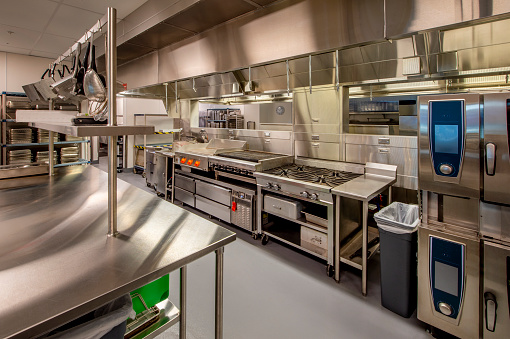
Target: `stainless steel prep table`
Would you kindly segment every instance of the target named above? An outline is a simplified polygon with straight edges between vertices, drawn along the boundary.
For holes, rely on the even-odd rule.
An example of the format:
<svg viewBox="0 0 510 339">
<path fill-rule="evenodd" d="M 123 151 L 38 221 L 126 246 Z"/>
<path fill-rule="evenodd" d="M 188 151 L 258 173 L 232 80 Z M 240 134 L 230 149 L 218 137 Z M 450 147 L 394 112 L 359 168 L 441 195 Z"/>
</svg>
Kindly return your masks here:
<svg viewBox="0 0 510 339">
<path fill-rule="evenodd" d="M 336 215 L 335 226 L 335 253 L 334 264 L 335 280 L 338 282 L 340 278 L 339 266 L 340 261 L 362 270 L 362 293 L 365 297 L 367 293 L 367 277 L 368 243 L 369 234 L 368 223 L 368 205 L 369 201 L 379 194 L 388 189 L 389 203 L 391 203 L 391 187 L 396 181 L 396 166 L 376 163 L 367 163 L 365 166 L 365 174 L 346 183 L 332 189 L 331 191 L 335 196 Z M 343 257 L 339 237 L 341 224 L 340 207 L 342 197 L 357 200 L 362 202 L 362 221 L 361 244 L 362 251 L 361 260 L 361 265 L 347 258 Z M 352 242 L 356 242 L 360 240 L 355 237 Z M 375 252 L 376 246 L 371 253 Z"/>
<path fill-rule="evenodd" d="M 187 264 L 209 253 L 216 252 L 216 337 L 221 339 L 222 321 L 223 247 L 236 239 L 235 233 L 166 202 L 123 181 L 118 180 L 118 222 L 120 235 L 116 237 L 106 237 L 108 213 L 107 190 L 108 184 L 107 173 L 91 166 L 80 166 L 56 169 L 54 177 L 41 176 L 26 178 L 0 180 L 0 284 L 4 297 L 0 305 L 0 337 L 29 337 L 46 332 L 99 307 L 116 298 L 181 267 L 181 313 L 173 323 L 181 320 L 181 334 L 185 332 L 185 281 Z"/>
</svg>

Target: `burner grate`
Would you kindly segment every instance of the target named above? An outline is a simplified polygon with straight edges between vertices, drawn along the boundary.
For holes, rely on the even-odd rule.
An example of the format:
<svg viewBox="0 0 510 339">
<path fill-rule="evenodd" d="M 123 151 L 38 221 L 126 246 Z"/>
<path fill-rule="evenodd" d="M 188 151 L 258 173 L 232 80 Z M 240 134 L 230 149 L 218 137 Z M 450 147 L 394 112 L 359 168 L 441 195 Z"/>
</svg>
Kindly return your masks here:
<svg viewBox="0 0 510 339">
<path fill-rule="evenodd" d="M 278 167 L 264 171 L 266 173 L 288 178 L 322 185 L 331 187 L 335 187 L 345 183 L 361 175 L 360 174 L 315 167 L 291 164 L 286 166 Z"/>
</svg>

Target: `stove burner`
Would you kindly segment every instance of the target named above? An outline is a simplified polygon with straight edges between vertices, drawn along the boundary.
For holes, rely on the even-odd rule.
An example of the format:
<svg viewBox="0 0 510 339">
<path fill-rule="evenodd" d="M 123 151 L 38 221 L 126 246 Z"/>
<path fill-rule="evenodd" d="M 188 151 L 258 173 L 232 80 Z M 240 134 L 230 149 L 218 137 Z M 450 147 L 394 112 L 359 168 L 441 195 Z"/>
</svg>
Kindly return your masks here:
<svg viewBox="0 0 510 339">
<path fill-rule="evenodd" d="M 279 167 L 264 171 L 266 173 L 301 181 L 309 182 L 331 187 L 335 187 L 351 180 L 359 176 L 359 174 L 355 174 L 353 173 L 308 166 L 291 164 L 281 167 Z"/>
</svg>

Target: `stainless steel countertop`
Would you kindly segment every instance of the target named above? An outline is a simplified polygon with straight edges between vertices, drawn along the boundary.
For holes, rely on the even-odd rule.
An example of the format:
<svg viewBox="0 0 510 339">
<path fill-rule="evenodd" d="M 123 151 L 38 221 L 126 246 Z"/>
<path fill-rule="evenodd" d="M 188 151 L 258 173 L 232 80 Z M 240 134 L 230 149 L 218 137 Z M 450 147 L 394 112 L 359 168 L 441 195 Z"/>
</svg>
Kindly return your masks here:
<svg viewBox="0 0 510 339">
<path fill-rule="evenodd" d="M 235 233 L 197 216 L 118 179 L 118 228 L 121 234 L 115 238 L 107 238 L 107 173 L 91 166 L 76 166 L 56 169 L 54 177 L 45 176 L 0 180 L 0 284 L 4 298 L 0 304 L 0 337 L 29 337 L 49 330 L 69 321 L 221 247 L 235 240 Z"/>
<path fill-rule="evenodd" d="M 369 201 L 375 196 L 383 191 L 396 182 L 396 178 L 378 175 L 368 174 L 364 174 L 364 175 L 356 178 L 346 183 L 336 187 L 331 190 L 332 193 L 340 196 L 365 201 Z"/>
</svg>

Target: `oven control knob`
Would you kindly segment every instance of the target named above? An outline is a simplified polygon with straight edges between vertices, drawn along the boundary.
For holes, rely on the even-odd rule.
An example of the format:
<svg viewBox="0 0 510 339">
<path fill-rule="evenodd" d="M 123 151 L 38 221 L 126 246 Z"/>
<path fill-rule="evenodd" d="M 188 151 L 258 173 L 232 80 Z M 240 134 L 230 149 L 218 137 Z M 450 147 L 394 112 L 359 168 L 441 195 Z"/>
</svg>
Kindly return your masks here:
<svg viewBox="0 0 510 339">
<path fill-rule="evenodd" d="M 312 200 L 318 200 L 318 195 L 314 193 L 313 193 L 309 195 L 309 198 Z"/>
<path fill-rule="evenodd" d="M 265 187 L 268 188 L 273 188 L 273 184 L 269 182 L 267 183 L 266 183 Z"/>
<path fill-rule="evenodd" d="M 450 316 L 453 312 L 453 311 L 452 307 L 448 304 L 444 302 L 440 302 L 439 305 L 438 305 L 441 312 L 442 313 L 447 316 Z"/>
<path fill-rule="evenodd" d="M 281 186 L 279 184 L 275 183 L 272 184 L 273 189 L 278 190 L 282 189 L 281 188 Z"/>
<path fill-rule="evenodd" d="M 304 198 L 308 198 L 309 197 L 309 193 L 305 191 L 301 192 L 300 191 L 300 196 Z"/>
<path fill-rule="evenodd" d="M 450 175 L 453 171 L 453 167 L 451 165 L 447 164 L 441 164 L 439 168 L 439 170 L 442 174 L 446 175 Z"/>
</svg>

